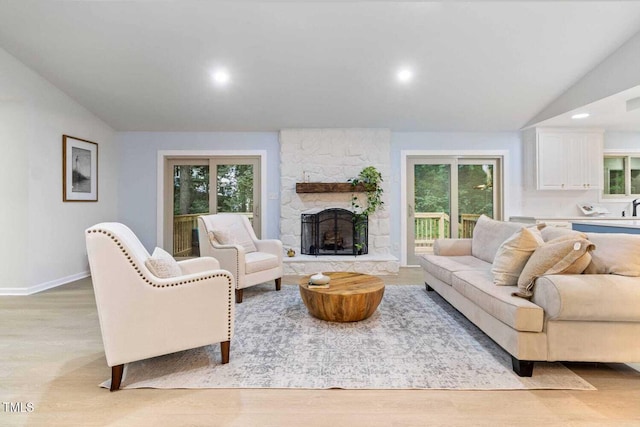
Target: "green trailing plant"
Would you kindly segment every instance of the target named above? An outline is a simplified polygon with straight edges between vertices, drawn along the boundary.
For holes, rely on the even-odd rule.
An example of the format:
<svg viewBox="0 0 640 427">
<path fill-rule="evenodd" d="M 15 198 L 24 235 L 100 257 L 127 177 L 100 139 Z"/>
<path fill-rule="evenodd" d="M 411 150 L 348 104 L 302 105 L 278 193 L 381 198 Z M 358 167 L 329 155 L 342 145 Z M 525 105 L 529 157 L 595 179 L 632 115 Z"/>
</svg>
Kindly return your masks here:
<svg viewBox="0 0 640 427">
<path fill-rule="evenodd" d="M 368 216 L 372 215 L 377 211 L 383 209 L 384 203 L 382 199 L 383 190 L 381 184 L 383 181 L 382 174 L 373 166 L 367 166 L 361 170 L 358 176 L 348 180 L 354 188 L 360 185 L 364 186 L 366 198 L 366 203 L 362 203 L 357 195 L 353 192 L 351 200 L 351 206 L 354 213 L 354 224 L 357 237 L 363 232 L 366 225 Z M 357 242 L 353 244 L 360 253 L 365 245 L 361 242 Z"/>
</svg>

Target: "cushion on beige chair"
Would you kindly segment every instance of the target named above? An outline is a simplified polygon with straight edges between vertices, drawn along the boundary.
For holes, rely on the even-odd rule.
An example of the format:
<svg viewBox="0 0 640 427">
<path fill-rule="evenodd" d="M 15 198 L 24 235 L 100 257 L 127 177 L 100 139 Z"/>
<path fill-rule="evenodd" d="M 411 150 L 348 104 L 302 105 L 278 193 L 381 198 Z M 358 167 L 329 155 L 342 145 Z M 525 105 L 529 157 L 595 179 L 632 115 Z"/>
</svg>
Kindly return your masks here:
<svg viewBox="0 0 640 427">
<path fill-rule="evenodd" d="M 246 254 L 245 258 L 246 266 L 246 273 L 248 274 L 279 267 L 279 262 L 278 257 L 272 254 L 261 252 L 254 252 Z"/>
<path fill-rule="evenodd" d="M 178 263 L 171 255 L 162 248 L 156 247 L 152 255 L 145 262 L 145 264 L 152 274 L 160 278 L 169 278 L 181 276 L 182 272 Z"/>
<path fill-rule="evenodd" d="M 226 229 L 214 229 L 209 233 L 213 233 L 214 238 L 222 245 L 241 245 L 246 253 L 256 252 L 257 249 L 249 233 L 240 222 L 230 224 Z"/>
<path fill-rule="evenodd" d="M 492 271 L 494 284 L 505 286 L 517 285 L 518 279 L 528 260 L 535 250 L 544 243 L 540 230 L 535 227 L 523 228 L 515 233 L 500 245 L 495 256 L 491 271 Z"/>
</svg>

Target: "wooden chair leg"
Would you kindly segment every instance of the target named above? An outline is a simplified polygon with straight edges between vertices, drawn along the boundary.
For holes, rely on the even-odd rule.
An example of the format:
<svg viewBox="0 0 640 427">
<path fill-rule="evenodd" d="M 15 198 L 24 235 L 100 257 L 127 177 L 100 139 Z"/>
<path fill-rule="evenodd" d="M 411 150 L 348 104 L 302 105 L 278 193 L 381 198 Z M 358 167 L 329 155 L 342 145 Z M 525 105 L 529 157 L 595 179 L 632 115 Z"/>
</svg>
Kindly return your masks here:
<svg viewBox="0 0 640 427">
<path fill-rule="evenodd" d="M 120 364 L 112 367 L 112 377 L 110 390 L 111 392 L 119 390 L 120 387 L 123 374 L 124 364 Z"/>
<path fill-rule="evenodd" d="M 275 283 L 276 291 L 280 291 L 281 289 L 281 280 L 282 280 L 281 278 L 277 278 L 276 280 L 275 278 Z"/>
<path fill-rule="evenodd" d="M 243 297 L 243 289 L 236 289 L 235 293 L 236 299 L 236 303 L 242 303 Z"/>
<path fill-rule="evenodd" d="M 230 345 L 230 341 L 220 342 L 221 347 L 222 363 L 222 364 L 226 364 L 229 363 Z"/>
</svg>

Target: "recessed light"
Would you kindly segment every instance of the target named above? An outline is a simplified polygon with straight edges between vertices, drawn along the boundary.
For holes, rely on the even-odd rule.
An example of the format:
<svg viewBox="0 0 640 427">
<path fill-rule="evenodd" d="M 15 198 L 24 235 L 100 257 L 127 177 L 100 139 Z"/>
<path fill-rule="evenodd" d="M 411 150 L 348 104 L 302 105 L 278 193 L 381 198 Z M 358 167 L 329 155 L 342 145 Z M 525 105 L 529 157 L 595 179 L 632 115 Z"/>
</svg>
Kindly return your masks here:
<svg viewBox="0 0 640 427">
<path fill-rule="evenodd" d="M 588 117 L 591 115 L 588 113 L 579 113 L 571 116 L 572 119 L 583 119 Z"/>
<path fill-rule="evenodd" d="M 402 83 L 407 83 L 412 80 L 413 76 L 413 72 L 412 70 L 407 68 L 403 68 L 398 71 L 396 76 L 397 76 L 398 81 Z"/>
<path fill-rule="evenodd" d="M 225 85 L 230 81 L 230 77 L 229 73 L 225 70 L 216 70 L 212 75 L 214 82 L 220 85 Z"/>
</svg>

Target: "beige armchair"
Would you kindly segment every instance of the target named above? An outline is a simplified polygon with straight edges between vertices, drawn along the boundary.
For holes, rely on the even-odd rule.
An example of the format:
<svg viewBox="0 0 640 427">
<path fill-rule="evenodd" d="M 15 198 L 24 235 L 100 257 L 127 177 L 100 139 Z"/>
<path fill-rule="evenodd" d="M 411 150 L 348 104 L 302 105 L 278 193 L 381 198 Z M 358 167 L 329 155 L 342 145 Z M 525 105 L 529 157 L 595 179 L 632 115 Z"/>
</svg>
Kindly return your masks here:
<svg viewBox="0 0 640 427">
<path fill-rule="evenodd" d="M 258 240 L 246 216 L 238 214 L 223 213 L 211 215 L 198 216 L 199 244 L 201 256 L 210 256 L 218 259 L 222 268 L 229 271 L 234 275 L 236 282 L 236 303 L 242 302 L 244 288 L 269 281 L 275 280 L 276 291 L 281 289 L 281 280 L 283 273 L 283 253 L 281 240 Z"/>
<path fill-rule="evenodd" d="M 131 362 L 219 342 L 221 343 L 222 363 L 228 363 L 230 344 L 234 328 L 234 277 L 227 271 L 221 270 L 216 259 L 200 258 L 177 262 L 165 252 L 171 271 L 160 278 L 153 274 L 150 268 L 156 268 L 157 258 L 151 256 L 129 228 L 119 223 L 100 223 L 86 230 L 86 244 L 107 363 L 112 369 L 111 392 L 119 389 L 125 363 Z"/>
</svg>

